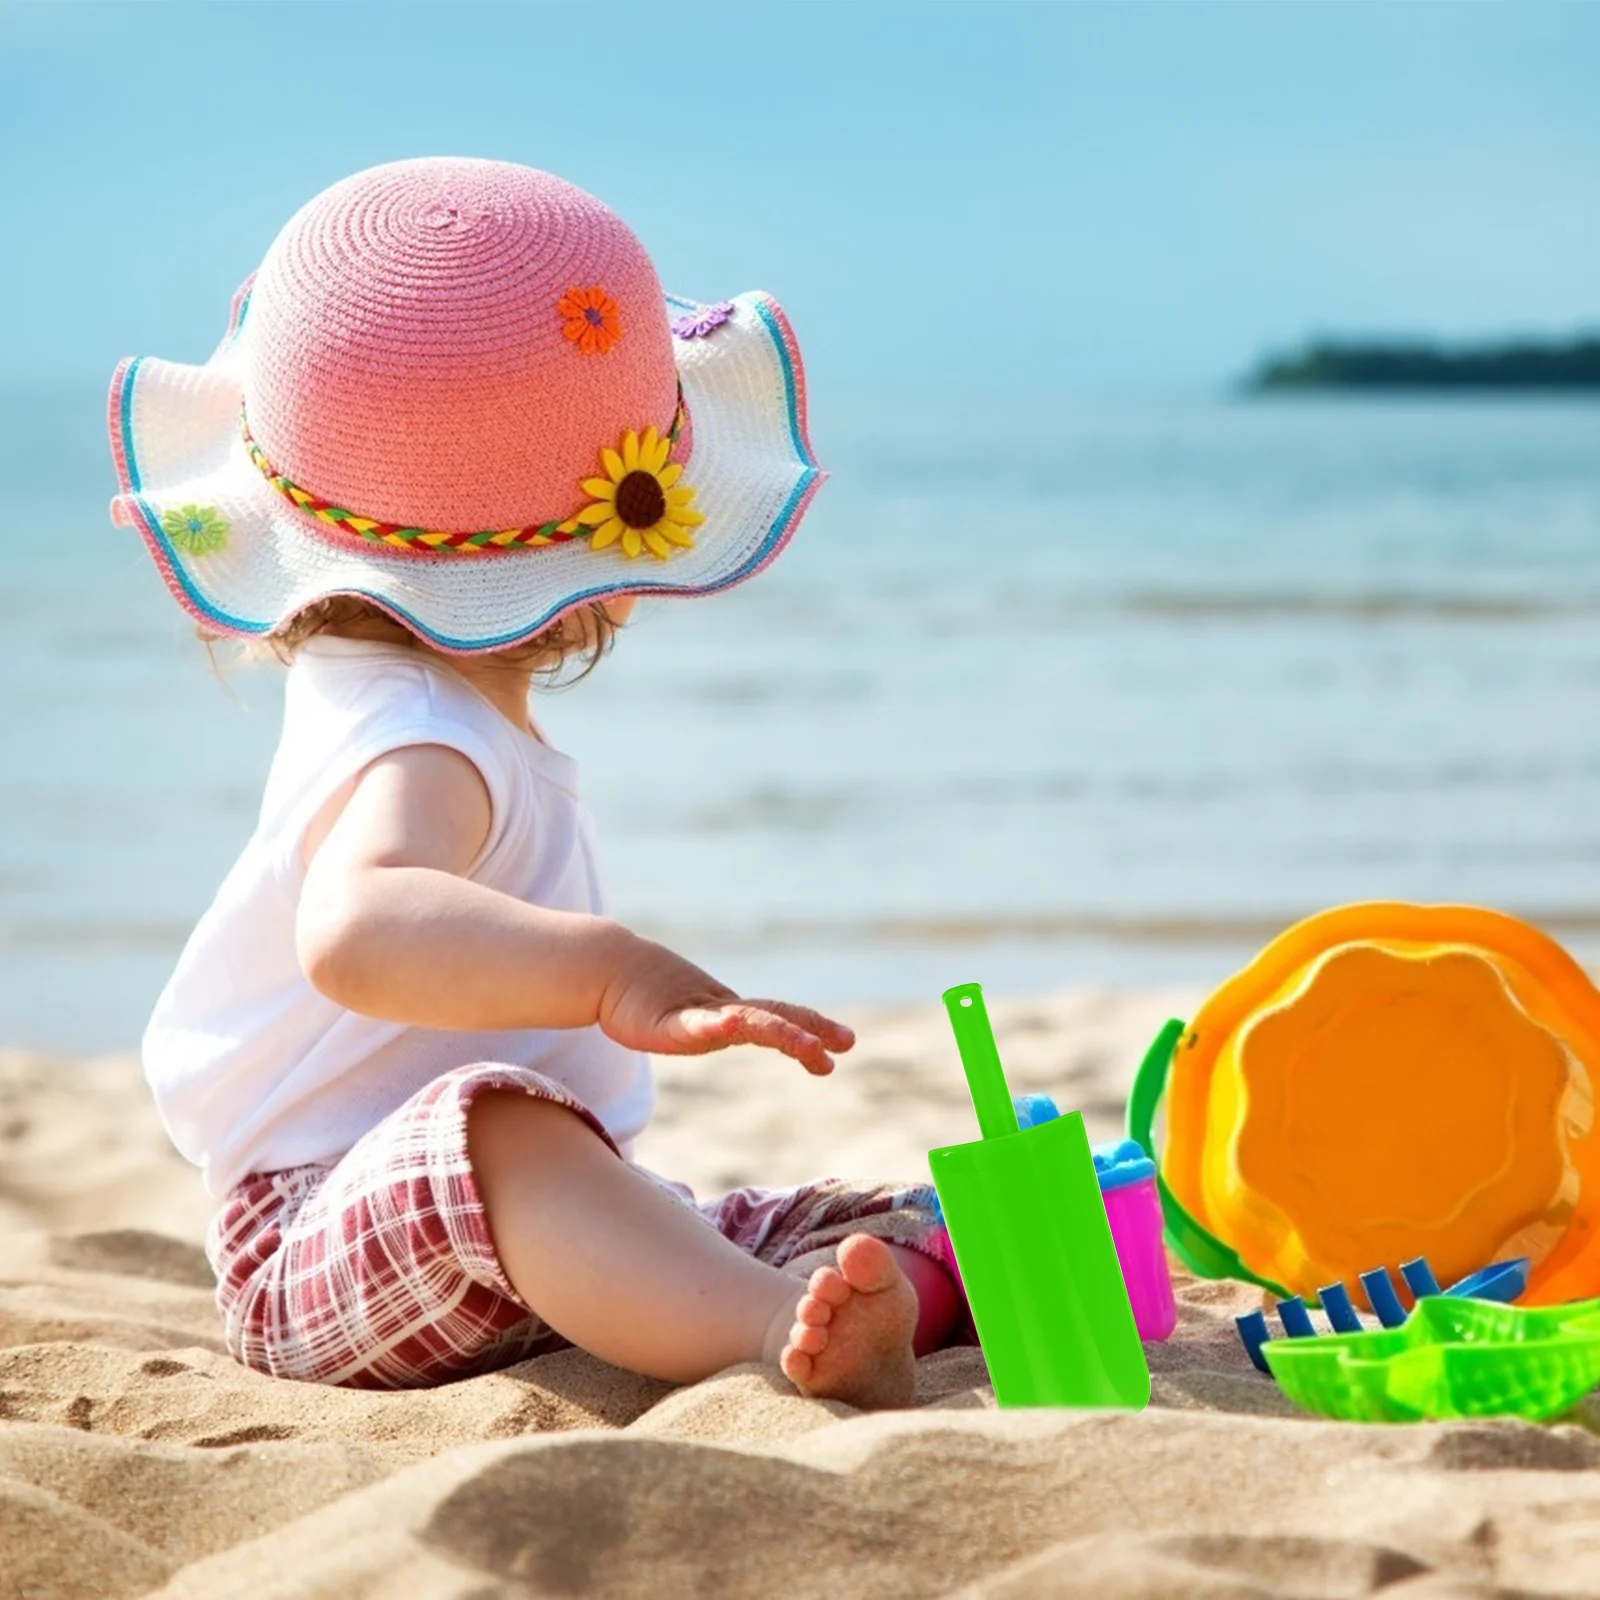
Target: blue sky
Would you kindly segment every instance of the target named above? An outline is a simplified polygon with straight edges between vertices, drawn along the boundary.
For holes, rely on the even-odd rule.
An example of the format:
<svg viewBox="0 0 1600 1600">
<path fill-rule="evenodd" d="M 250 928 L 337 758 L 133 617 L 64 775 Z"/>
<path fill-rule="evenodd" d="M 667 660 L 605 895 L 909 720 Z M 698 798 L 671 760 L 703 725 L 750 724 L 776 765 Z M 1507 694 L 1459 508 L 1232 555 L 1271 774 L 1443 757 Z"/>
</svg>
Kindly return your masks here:
<svg viewBox="0 0 1600 1600">
<path fill-rule="evenodd" d="M 865 0 L 693 5 L 102 3 L 0 4 L 1 378 L 101 379 L 124 352 L 202 360 L 223 326 L 230 294 L 298 204 L 345 173 L 389 158 L 432 153 L 495 155 L 553 169 L 605 198 L 636 227 L 671 287 L 705 298 L 756 286 L 777 292 L 797 322 L 815 382 L 842 392 L 933 385 L 1100 393 L 1192 389 L 1223 383 L 1262 350 L 1320 331 L 1484 335 L 1600 324 L 1600 5 L 1291 3 L 871 4 Z"/>
</svg>

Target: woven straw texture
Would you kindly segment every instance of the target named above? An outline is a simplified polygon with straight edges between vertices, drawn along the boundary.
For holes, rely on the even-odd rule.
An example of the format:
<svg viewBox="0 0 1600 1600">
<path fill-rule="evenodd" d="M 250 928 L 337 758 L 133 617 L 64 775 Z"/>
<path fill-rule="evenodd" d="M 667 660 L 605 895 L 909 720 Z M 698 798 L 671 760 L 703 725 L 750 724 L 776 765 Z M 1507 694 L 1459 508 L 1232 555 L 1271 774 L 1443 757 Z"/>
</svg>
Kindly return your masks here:
<svg viewBox="0 0 1600 1600">
<path fill-rule="evenodd" d="M 736 296 L 729 318 L 701 337 L 675 338 L 668 319 L 698 305 L 663 297 L 652 265 L 630 230 L 598 201 L 554 177 L 505 163 L 427 159 L 362 172 L 317 197 L 288 223 L 236 305 L 228 336 L 203 367 L 143 358 L 122 363 L 113 379 L 108 420 L 122 488 L 112 516 L 139 529 L 173 593 L 194 616 L 225 634 L 264 634 L 310 602 L 334 593 L 365 595 L 443 649 L 472 653 L 520 641 L 586 601 L 629 594 L 708 594 L 744 579 L 769 562 L 789 537 L 821 479 L 806 437 L 804 382 L 797 348 L 783 312 L 764 294 Z M 364 518 L 458 532 L 523 527 L 575 516 L 588 497 L 580 483 L 601 473 L 601 449 L 618 449 L 625 431 L 672 426 L 680 382 L 688 421 L 672 455 L 705 520 L 667 560 L 590 547 L 586 537 L 538 547 L 433 554 L 372 544 L 299 509 L 264 478 L 250 454 L 240 418 L 283 476 Z M 569 294 L 608 302 L 603 337 L 578 341 Z M 172 522 L 197 507 L 216 537 L 188 538 Z"/>
</svg>

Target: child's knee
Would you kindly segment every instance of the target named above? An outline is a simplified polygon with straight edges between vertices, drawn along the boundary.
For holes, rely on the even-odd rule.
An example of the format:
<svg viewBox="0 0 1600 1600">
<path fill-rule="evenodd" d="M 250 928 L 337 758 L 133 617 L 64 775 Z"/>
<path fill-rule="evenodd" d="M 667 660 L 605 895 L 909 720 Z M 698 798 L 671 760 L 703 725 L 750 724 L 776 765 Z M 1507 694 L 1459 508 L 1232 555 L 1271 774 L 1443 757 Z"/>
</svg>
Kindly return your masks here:
<svg viewBox="0 0 1600 1600">
<path fill-rule="evenodd" d="M 556 1154 L 562 1147 L 598 1138 L 583 1117 L 567 1106 L 519 1091 L 494 1089 L 481 1092 L 472 1098 L 467 1113 L 467 1155 L 480 1189 L 496 1188 L 500 1180 L 527 1169 L 530 1161 Z"/>
</svg>

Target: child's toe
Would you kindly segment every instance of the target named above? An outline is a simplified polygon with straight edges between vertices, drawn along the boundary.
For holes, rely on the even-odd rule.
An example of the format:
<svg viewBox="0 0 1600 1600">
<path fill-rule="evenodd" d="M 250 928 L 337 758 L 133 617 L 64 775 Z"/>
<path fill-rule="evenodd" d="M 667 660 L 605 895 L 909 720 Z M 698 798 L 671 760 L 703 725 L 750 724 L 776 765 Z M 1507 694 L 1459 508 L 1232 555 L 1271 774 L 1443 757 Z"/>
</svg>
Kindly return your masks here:
<svg viewBox="0 0 1600 1600">
<path fill-rule="evenodd" d="M 811 1297 L 833 1306 L 841 1305 L 850 1297 L 852 1286 L 835 1266 L 825 1266 L 815 1269 L 808 1283 L 808 1292 Z"/>
<path fill-rule="evenodd" d="M 818 1355 L 827 1346 L 828 1338 L 826 1330 L 822 1327 L 805 1325 L 797 1322 L 790 1330 L 789 1348 L 798 1350 L 810 1356 Z"/>
<path fill-rule="evenodd" d="M 780 1367 L 785 1376 L 798 1386 L 805 1386 L 812 1376 L 814 1365 L 811 1356 L 791 1346 L 783 1352 L 780 1361 Z"/>
<path fill-rule="evenodd" d="M 838 1248 L 838 1271 L 848 1288 L 863 1293 L 878 1293 L 890 1288 L 901 1275 L 888 1246 L 881 1240 L 871 1236 L 858 1234 L 846 1238 Z"/>
<path fill-rule="evenodd" d="M 797 1320 L 805 1325 L 825 1326 L 833 1317 L 834 1307 L 825 1301 L 808 1295 L 799 1302 L 796 1313 Z"/>
</svg>

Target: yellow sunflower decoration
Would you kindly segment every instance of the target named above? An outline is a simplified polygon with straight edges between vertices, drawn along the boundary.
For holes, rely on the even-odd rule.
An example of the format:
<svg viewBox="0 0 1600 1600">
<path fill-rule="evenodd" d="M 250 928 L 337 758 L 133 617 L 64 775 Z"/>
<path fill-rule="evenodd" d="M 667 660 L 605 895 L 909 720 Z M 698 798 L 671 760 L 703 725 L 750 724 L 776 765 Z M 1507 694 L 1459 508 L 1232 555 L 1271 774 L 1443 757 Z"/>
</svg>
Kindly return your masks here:
<svg viewBox="0 0 1600 1600">
<path fill-rule="evenodd" d="M 673 547 L 690 548 L 694 541 L 689 529 L 705 521 L 702 513 L 693 508 L 694 489 L 680 482 L 682 465 L 667 462 L 673 444 L 652 426 L 641 435 L 630 429 L 623 437 L 620 451 L 607 448 L 600 453 L 605 476 L 584 479 L 581 488 L 593 498 L 568 525 L 590 528 L 590 549 L 602 550 L 620 541 L 622 551 L 632 559 L 647 550 L 662 561 L 670 557 Z"/>
</svg>

